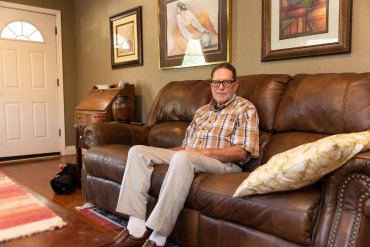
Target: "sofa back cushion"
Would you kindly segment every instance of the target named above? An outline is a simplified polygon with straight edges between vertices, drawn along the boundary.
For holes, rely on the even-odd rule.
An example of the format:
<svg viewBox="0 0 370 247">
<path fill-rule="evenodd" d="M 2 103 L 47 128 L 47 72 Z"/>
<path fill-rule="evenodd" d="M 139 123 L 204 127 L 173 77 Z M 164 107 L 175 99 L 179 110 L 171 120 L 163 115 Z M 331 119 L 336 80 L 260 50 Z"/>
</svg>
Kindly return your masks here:
<svg viewBox="0 0 370 247">
<path fill-rule="evenodd" d="M 365 131 L 370 129 L 370 87 L 370 73 L 357 74 L 355 73 L 344 73 L 340 74 L 297 74 L 288 85 L 279 105 L 276 115 L 274 127 L 274 133 L 270 138 L 260 159 L 260 164 L 264 164 L 274 155 L 288 150 L 300 145 L 320 139 L 333 134 L 357 132 Z"/>
<path fill-rule="evenodd" d="M 238 95 L 247 99 L 253 103 L 256 106 L 259 117 L 260 123 L 260 130 L 268 132 L 273 132 L 274 120 L 277 109 L 286 87 L 291 78 L 289 75 L 279 74 L 260 74 L 256 75 L 239 76 L 239 87 L 237 93 Z"/>
<path fill-rule="evenodd" d="M 149 112 L 146 126 L 151 127 L 148 137 L 148 145 L 165 148 L 176 147 L 181 145 L 187 128 L 193 117 L 197 109 L 204 105 L 209 103 L 211 98 L 211 93 L 209 80 L 187 80 L 183 81 L 173 81 L 164 86 L 159 92 Z"/>
<path fill-rule="evenodd" d="M 210 102 L 211 94 L 209 80 L 188 80 L 184 81 L 173 81 L 164 86 L 159 92 L 149 112 L 146 124 L 148 127 L 152 127 L 157 124 L 169 121 L 182 121 L 189 122 L 191 121 L 196 110 L 202 106 Z"/>
<path fill-rule="evenodd" d="M 150 130 L 147 141 L 148 145 L 157 147 L 166 148 L 176 147 L 181 146 L 183 140 L 185 135 L 186 130 L 190 122 L 184 121 L 168 121 L 166 122 L 160 123 L 153 126 Z"/>
<path fill-rule="evenodd" d="M 312 75 L 304 74 L 296 75 L 289 84 L 284 94 L 278 109 L 274 128 L 278 132 L 296 131 L 320 133 L 325 134 L 332 134 L 356 132 L 360 132 L 370 129 L 370 73 L 359 74 L 351 73 L 345 73 L 341 74 L 316 74 Z"/>
</svg>

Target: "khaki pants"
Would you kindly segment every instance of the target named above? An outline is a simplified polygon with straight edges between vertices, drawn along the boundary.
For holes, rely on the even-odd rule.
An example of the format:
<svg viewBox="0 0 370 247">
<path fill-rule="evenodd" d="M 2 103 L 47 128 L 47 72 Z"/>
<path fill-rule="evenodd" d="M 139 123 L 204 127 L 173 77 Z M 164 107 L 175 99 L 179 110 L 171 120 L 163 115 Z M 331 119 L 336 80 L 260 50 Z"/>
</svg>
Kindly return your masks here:
<svg viewBox="0 0 370 247">
<path fill-rule="evenodd" d="M 150 188 L 151 177 L 154 164 L 170 164 L 161 188 L 157 204 L 146 222 L 147 227 L 157 231 L 166 237 L 170 234 L 176 222 L 178 216 L 183 207 L 191 186 L 195 174 L 200 172 L 225 173 L 240 172 L 241 168 L 235 164 L 227 163 L 223 163 L 215 159 L 194 152 L 184 151 L 174 151 L 166 149 L 138 145 L 133 147 L 129 150 L 127 162 L 122 182 L 120 193 L 116 211 L 145 220 L 146 214 L 146 206 L 148 199 L 148 192 Z"/>
</svg>

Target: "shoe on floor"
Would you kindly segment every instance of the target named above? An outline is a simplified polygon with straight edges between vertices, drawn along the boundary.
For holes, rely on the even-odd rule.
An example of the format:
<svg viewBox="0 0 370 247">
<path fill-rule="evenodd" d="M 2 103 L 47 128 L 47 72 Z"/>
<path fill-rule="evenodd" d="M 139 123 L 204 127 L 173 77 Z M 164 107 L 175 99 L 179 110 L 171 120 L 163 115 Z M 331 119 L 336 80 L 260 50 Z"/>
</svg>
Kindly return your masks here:
<svg viewBox="0 0 370 247">
<path fill-rule="evenodd" d="M 148 230 L 146 231 L 145 232 L 142 237 L 135 237 L 131 235 L 130 234 L 127 228 L 125 228 L 114 238 L 115 244 L 112 246 L 117 247 L 137 247 L 142 246 L 149 237 L 150 236 L 150 232 Z"/>
</svg>

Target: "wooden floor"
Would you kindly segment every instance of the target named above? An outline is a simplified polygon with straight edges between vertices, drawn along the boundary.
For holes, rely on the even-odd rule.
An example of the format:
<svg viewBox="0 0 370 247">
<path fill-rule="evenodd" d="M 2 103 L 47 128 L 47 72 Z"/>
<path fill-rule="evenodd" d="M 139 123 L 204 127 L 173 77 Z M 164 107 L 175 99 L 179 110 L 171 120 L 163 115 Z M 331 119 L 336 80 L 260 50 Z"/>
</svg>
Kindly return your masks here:
<svg viewBox="0 0 370 247">
<path fill-rule="evenodd" d="M 30 237 L 23 238 L 6 242 L 1 246 L 7 247 L 20 246 L 24 247 L 31 246 L 54 246 L 52 247 L 67 246 L 75 247 L 84 246 L 109 246 L 116 234 L 115 232 L 83 215 L 74 208 L 83 205 L 86 201 L 81 195 L 81 190 L 77 189 L 72 195 L 56 195 L 50 187 L 50 181 L 59 171 L 59 164 L 76 163 L 74 154 L 73 156 L 46 158 L 39 160 L 34 160 L 0 163 L 0 171 L 30 191 L 39 200 L 46 205 L 67 222 L 67 226 L 57 230 L 36 234 Z"/>
</svg>

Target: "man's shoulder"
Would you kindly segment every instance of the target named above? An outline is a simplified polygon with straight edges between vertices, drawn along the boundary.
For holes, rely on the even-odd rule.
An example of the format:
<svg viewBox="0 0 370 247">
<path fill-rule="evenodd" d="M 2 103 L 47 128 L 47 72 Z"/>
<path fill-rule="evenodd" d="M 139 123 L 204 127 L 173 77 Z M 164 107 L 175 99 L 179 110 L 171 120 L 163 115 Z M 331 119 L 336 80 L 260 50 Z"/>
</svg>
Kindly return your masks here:
<svg viewBox="0 0 370 247">
<path fill-rule="evenodd" d="M 196 113 L 201 113 L 209 110 L 209 104 L 205 104 L 207 105 L 204 105 L 200 107 L 196 110 Z"/>
<path fill-rule="evenodd" d="M 236 104 L 240 107 L 244 107 L 242 106 L 249 108 L 256 108 L 254 104 L 250 101 L 240 96 L 236 96 L 235 100 L 235 104 Z"/>
</svg>

